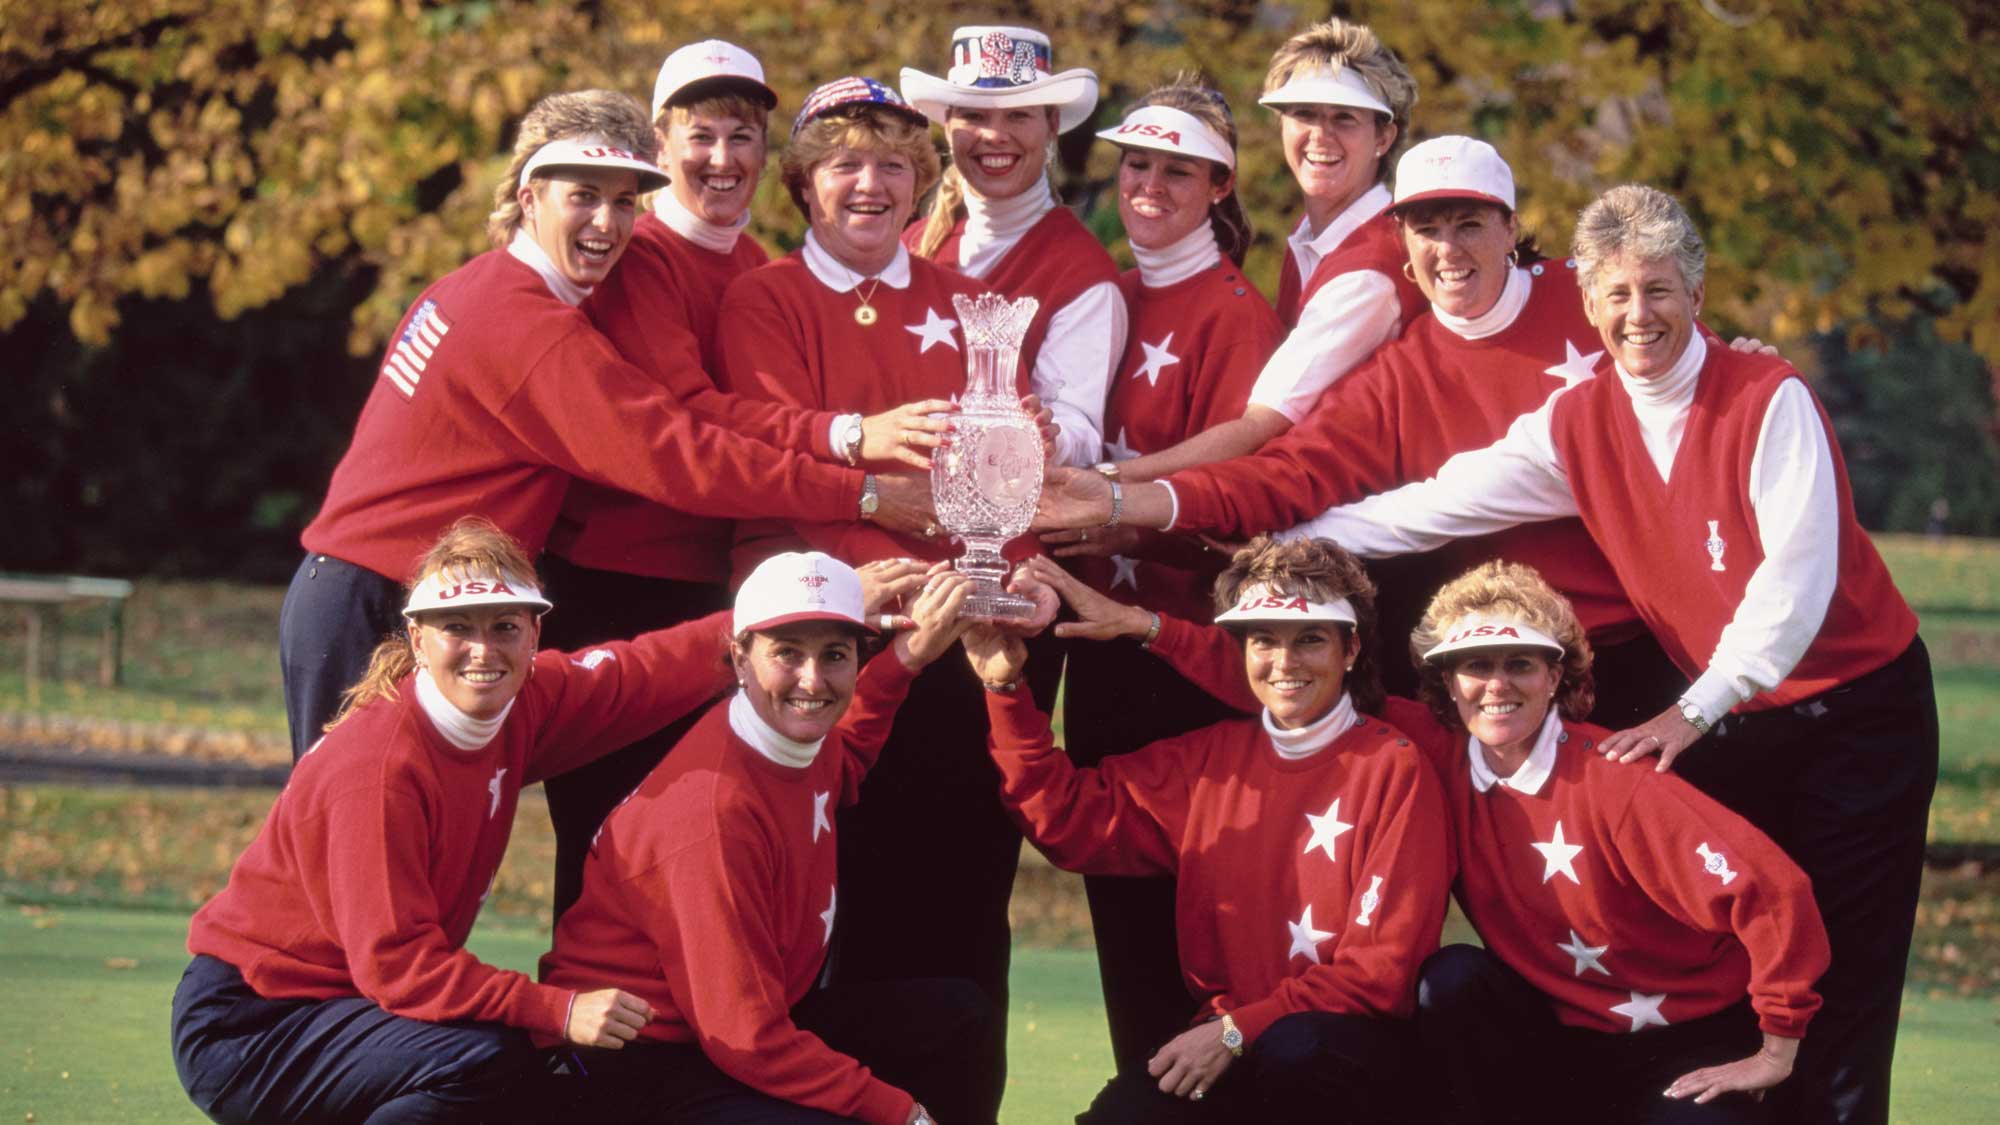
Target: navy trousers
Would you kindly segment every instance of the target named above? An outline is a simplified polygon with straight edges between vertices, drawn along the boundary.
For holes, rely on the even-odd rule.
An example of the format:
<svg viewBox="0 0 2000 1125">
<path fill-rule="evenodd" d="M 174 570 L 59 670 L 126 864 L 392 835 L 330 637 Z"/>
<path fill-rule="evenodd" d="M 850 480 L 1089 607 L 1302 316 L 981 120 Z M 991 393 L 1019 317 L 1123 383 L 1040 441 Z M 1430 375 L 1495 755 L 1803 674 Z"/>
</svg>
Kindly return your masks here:
<svg viewBox="0 0 2000 1125">
<path fill-rule="evenodd" d="M 433 1125 L 494 1120 L 518 1112 L 547 1088 L 546 1057 L 521 1030 L 488 1023 L 431 1023 L 395 1016 L 365 998 L 270 1000 L 255 993 L 232 964 L 199 954 L 185 972 L 172 1002 L 172 1046 L 179 1079 L 197 1107 L 220 1123 L 366 1123 L 370 1125 Z"/>
<path fill-rule="evenodd" d="M 377 644 L 388 635 L 403 633 L 401 585 L 370 570 L 331 556 L 308 553 L 294 574 L 281 609 L 279 643 L 283 685 L 294 762 L 318 741 L 325 725 L 337 711 L 342 693 L 360 679 Z"/>
</svg>

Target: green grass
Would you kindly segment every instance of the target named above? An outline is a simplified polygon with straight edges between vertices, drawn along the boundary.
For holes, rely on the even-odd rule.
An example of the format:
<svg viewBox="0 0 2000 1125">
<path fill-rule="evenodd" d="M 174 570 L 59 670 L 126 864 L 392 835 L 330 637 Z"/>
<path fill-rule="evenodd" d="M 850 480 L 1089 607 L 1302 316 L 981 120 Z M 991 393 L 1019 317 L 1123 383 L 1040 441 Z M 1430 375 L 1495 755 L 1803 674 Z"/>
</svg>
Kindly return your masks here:
<svg viewBox="0 0 2000 1125">
<path fill-rule="evenodd" d="M 202 1121 L 178 1086 L 168 1047 L 167 1019 L 173 990 L 186 963 L 184 912 L 24 907 L 0 909 L 0 990 L 10 1001 L 0 1007 L 0 1121 L 30 1121 L 46 1125 Z M 1010 1125 L 1040 1125 L 1067 1121 L 1093 1096 L 1110 1071 L 1093 958 L 1088 952 L 1018 948 L 1015 955 L 1009 1042 L 1011 1075 L 1002 1120 Z M 1898 1047 L 1893 1121 L 1930 1125 L 2000 1120 L 2000 1074 L 1990 1065 L 2000 1006 L 1991 1000 L 1910 994 Z M 529 971 L 547 939 L 533 927 L 483 923 L 470 946 L 492 963 Z"/>
<path fill-rule="evenodd" d="M 1879 534 L 1872 537 L 1906 599 L 1921 610 L 1976 610 L 2000 613 L 2000 540 Z"/>
</svg>

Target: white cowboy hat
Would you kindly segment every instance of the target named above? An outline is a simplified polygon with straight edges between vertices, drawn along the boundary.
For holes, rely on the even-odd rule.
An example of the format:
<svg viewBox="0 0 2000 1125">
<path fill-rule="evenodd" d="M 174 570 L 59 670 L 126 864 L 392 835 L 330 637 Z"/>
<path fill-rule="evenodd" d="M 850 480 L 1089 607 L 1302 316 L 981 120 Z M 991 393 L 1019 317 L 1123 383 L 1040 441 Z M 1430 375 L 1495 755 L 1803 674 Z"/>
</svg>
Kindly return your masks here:
<svg viewBox="0 0 2000 1125">
<path fill-rule="evenodd" d="M 952 65 L 943 79 L 906 67 L 901 70 L 902 96 L 932 122 L 943 125 L 952 106 L 995 108 L 1053 105 L 1058 111 L 1058 132 L 1066 132 L 1089 120 L 1097 104 L 1098 76 L 1084 67 L 1051 74 L 1051 45 L 1046 34 L 1027 28 L 1003 26 L 966 26 L 953 31 Z"/>
</svg>

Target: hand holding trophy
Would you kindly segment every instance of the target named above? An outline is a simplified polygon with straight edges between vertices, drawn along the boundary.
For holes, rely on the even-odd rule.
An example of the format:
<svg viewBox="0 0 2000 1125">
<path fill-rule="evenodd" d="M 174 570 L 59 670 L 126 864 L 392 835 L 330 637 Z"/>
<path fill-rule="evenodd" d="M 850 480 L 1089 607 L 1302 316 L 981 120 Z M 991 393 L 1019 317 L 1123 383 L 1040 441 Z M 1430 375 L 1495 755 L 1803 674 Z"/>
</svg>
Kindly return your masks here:
<svg viewBox="0 0 2000 1125">
<path fill-rule="evenodd" d="M 954 567 L 973 580 L 973 590 L 961 610 L 964 615 L 1005 619 L 1029 618 L 1035 613 L 1035 601 L 1004 589 L 1010 565 L 1000 552 L 1005 543 L 1027 531 L 1040 494 L 1044 462 L 1043 442 L 1035 420 L 1021 405 L 1016 383 L 1020 348 L 1039 303 L 1031 296 L 1012 301 L 988 292 L 973 299 L 960 294 L 953 299 L 966 345 L 967 381 L 949 446 L 931 458 L 932 501 L 939 521 L 966 548 Z"/>
</svg>

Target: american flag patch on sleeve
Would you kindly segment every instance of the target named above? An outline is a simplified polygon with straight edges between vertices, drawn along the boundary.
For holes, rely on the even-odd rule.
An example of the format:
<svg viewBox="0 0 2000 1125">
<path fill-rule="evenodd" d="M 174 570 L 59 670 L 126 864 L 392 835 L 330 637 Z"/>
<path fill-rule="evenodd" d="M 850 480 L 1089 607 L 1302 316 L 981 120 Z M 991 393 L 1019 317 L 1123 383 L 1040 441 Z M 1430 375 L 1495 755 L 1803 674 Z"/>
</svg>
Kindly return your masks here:
<svg viewBox="0 0 2000 1125">
<path fill-rule="evenodd" d="M 407 397 L 413 397 L 427 364 L 449 330 L 450 324 L 438 308 L 435 300 L 427 299 L 412 313 L 404 330 L 388 351 L 381 373 Z"/>
</svg>

